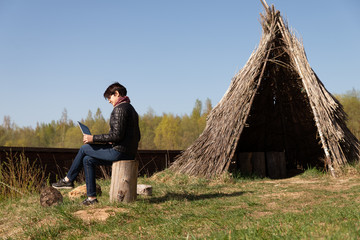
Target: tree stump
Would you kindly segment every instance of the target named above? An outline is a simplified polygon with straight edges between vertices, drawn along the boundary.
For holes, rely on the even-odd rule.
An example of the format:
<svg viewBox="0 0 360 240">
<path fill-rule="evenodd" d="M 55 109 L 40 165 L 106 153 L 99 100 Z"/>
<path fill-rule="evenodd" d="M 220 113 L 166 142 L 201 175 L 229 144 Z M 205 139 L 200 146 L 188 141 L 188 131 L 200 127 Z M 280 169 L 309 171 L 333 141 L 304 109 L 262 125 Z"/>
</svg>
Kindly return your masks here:
<svg viewBox="0 0 360 240">
<path fill-rule="evenodd" d="M 129 203 L 136 200 L 137 194 L 137 186 L 138 164 L 138 160 L 120 160 L 112 164 L 112 172 L 110 190 L 110 202 L 118 201 L 119 202 Z"/>
</svg>

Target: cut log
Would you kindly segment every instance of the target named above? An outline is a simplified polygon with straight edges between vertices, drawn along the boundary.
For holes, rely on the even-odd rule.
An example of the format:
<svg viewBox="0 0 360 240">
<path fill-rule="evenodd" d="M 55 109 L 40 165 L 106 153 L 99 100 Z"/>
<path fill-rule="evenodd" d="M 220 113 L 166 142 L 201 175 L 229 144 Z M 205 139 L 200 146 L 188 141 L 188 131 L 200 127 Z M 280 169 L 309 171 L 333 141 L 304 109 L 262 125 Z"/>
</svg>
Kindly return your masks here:
<svg viewBox="0 0 360 240">
<path fill-rule="evenodd" d="M 238 155 L 238 162 L 239 168 L 241 173 L 247 175 L 251 175 L 252 173 L 252 160 L 251 162 L 252 156 L 252 152 L 240 152 Z"/>
<path fill-rule="evenodd" d="M 254 175 L 255 175 L 262 178 L 266 176 L 266 170 L 265 153 L 263 152 L 253 152 L 252 157 L 253 167 L 253 171 Z"/>
<path fill-rule="evenodd" d="M 119 202 L 129 203 L 135 201 L 137 196 L 137 186 L 138 164 L 138 160 L 123 160 L 112 163 L 112 172 L 110 190 L 110 202 L 118 201 Z"/>
<path fill-rule="evenodd" d="M 242 174 L 249 175 L 253 174 L 260 177 L 265 177 L 266 175 L 265 152 L 240 152 L 239 154 L 238 152 L 238 157 L 237 161 L 239 169 Z"/>
<path fill-rule="evenodd" d="M 266 152 L 267 170 L 269 178 L 276 179 L 285 178 L 287 173 L 286 170 L 285 152 Z"/>
<path fill-rule="evenodd" d="M 151 196 L 152 194 L 152 187 L 151 185 L 139 184 L 137 186 L 137 193 L 138 195 L 142 195 Z"/>
</svg>

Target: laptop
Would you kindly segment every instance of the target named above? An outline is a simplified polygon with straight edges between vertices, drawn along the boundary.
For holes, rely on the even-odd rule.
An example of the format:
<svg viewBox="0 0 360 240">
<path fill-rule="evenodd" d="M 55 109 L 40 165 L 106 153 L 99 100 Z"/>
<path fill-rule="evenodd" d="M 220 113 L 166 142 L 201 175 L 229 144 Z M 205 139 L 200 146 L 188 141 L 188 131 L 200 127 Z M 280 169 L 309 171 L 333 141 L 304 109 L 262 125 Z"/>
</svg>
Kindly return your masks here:
<svg viewBox="0 0 360 240">
<path fill-rule="evenodd" d="M 90 129 L 88 127 L 82 123 L 78 121 L 79 126 L 81 130 L 84 135 L 86 134 L 87 135 L 91 135 Z"/>
</svg>

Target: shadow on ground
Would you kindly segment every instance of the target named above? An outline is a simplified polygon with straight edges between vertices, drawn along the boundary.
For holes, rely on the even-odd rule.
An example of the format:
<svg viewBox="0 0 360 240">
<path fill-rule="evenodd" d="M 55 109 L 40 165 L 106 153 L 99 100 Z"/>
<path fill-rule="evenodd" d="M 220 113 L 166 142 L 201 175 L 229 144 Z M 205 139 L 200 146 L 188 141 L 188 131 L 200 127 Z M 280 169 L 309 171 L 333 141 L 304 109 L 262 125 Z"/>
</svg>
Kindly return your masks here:
<svg viewBox="0 0 360 240">
<path fill-rule="evenodd" d="M 165 202 L 171 200 L 177 200 L 181 201 L 183 200 L 194 201 L 208 199 L 214 198 L 233 197 L 240 196 L 247 192 L 243 192 L 223 193 L 217 193 L 201 194 L 181 193 L 182 194 L 172 192 L 168 192 L 163 196 L 162 197 L 150 198 L 144 201 L 148 201 L 150 203 L 160 203 Z"/>
</svg>

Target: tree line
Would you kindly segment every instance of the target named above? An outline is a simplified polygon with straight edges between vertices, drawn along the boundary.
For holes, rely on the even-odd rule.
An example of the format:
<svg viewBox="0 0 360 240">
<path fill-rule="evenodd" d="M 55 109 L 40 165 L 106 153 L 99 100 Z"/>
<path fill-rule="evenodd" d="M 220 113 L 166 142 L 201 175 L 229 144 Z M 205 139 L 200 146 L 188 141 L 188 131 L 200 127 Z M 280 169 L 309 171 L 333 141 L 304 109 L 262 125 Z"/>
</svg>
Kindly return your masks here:
<svg viewBox="0 0 360 240">
<path fill-rule="evenodd" d="M 146 113 L 139 117 L 139 122 L 141 134 L 141 139 L 139 149 L 162 149 L 173 150 L 186 149 L 202 132 L 205 127 L 207 116 L 212 109 L 211 99 L 207 99 L 204 104 L 200 100 L 196 100 L 194 107 L 191 113 L 180 116 L 169 113 L 165 113 L 158 117 L 151 109 Z M 4 117 L 3 123 L 0 127 L 0 146 L 41 147 L 72 148 L 79 148 L 82 144 L 82 134 L 77 124 L 68 118 L 66 109 L 65 109 L 60 120 L 49 123 L 38 123 L 35 129 L 30 127 L 19 127 L 11 121 L 9 116 Z M 335 96 L 343 106 L 348 116 L 347 122 L 347 126 L 358 139 L 360 139 L 360 92 L 354 89 L 343 94 Z M 83 121 L 90 129 L 93 134 L 98 134 L 107 133 L 109 129 L 109 119 L 105 119 L 99 108 L 94 115 L 90 110 L 87 116 Z"/>
<path fill-rule="evenodd" d="M 348 118 L 346 122 L 347 126 L 350 130 L 357 138 L 359 141 L 360 139 L 360 91 L 353 89 L 343 94 L 339 95 L 335 95 L 335 96 L 343 106 L 346 114 L 347 114 Z"/>
<path fill-rule="evenodd" d="M 206 118 L 212 107 L 210 99 L 207 99 L 204 104 L 200 100 L 196 100 L 194 107 L 190 115 L 186 114 L 182 116 L 178 116 L 170 113 L 165 113 L 158 117 L 151 108 L 148 112 L 139 117 L 139 123 L 141 134 L 141 139 L 139 149 L 160 149 L 177 150 L 186 148 L 200 135 L 204 128 L 206 123 Z M 0 127 L 0 146 L 25 147 L 74 148 L 79 148 L 82 144 L 82 134 L 77 124 L 68 118 L 67 110 L 65 108 L 59 121 L 54 120 L 49 123 L 37 123 L 36 128 L 28 127 L 19 127 L 11 120 L 10 116 L 5 116 L 2 124 Z M 100 134 L 109 132 L 109 119 L 105 119 L 99 107 L 94 115 L 90 110 L 87 117 L 81 121 L 90 128 L 92 134 Z"/>
</svg>

